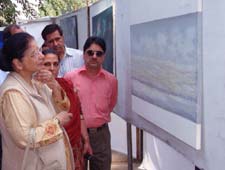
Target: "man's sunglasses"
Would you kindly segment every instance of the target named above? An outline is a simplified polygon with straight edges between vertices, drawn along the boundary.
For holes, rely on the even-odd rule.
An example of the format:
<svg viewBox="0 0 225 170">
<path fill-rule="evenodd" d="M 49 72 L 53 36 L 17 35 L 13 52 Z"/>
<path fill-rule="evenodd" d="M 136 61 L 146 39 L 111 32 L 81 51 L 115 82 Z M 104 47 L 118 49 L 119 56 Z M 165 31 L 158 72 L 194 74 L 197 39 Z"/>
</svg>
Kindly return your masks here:
<svg viewBox="0 0 225 170">
<path fill-rule="evenodd" d="M 103 51 L 99 51 L 87 50 L 86 53 L 88 56 L 94 56 L 94 53 L 97 57 L 101 57 L 105 54 L 104 53 Z"/>
</svg>

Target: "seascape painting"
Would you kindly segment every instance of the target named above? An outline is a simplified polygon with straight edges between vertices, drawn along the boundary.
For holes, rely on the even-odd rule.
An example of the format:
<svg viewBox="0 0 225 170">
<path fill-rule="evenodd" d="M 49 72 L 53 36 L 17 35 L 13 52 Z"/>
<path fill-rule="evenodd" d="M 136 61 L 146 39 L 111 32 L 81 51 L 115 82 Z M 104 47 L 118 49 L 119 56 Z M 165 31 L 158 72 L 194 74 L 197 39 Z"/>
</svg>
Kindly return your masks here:
<svg viewBox="0 0 225 170">
<path fill-rule="evenodd" d="M 199 63 L 201 56 L 201 36 L 199 33 L 201 28 L 201 24 L 199 24 L 199 12 L 193 13 L 144 23 L 131 25 L 130 29 L 131 43 L 131 62 L 132 90 L 132 95 L 165 110 L 180 116 L 193 122 L 197 122 L 198 118 L 199 86 L 200 79 L 199 74 Z"/>
</svg>

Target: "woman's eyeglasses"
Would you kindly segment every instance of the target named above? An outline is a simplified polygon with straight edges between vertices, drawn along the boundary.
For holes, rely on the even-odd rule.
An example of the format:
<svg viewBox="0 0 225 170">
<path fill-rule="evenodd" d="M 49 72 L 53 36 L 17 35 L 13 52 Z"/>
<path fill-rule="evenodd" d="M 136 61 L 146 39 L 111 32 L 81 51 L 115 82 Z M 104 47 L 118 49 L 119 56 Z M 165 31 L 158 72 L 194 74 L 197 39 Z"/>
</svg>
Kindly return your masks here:
<svg viewBox="0 0 225 170">
<path fill-rule="evenodd" d="M 35 58 L 39 57 L 41 53 L 42 53 L 40 49 L 37 48 L 37 49 L 33 51 L 30 55 L 30 57 Z"/>
<path fill-rule="evenodd" d="M 86 54 L 91 57 L 95 55 L 94 54 L 98 57 L 102 57 L 104 54 L 104 52 L 102 51 L 98 51 L 88 50 L 87 49 Z"/>
</svg>

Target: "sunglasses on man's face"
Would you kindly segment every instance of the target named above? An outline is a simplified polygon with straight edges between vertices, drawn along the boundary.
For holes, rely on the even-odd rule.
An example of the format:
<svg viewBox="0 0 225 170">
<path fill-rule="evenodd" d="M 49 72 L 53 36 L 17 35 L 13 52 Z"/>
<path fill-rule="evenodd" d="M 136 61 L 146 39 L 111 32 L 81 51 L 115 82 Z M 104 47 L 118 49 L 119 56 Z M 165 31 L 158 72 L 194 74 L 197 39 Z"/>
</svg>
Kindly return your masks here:
<svg viewBox="0 0 225 170">
<path fill-rule="evenodd" d="M 86 53 L 87 55 L 92 57 L 92 55 L 93 57 L 95 53 L 96 57 L 101 57 L 105 54 L 104 53 L 103 51 L 99 51 L 87 50 Z"/>
</svg>

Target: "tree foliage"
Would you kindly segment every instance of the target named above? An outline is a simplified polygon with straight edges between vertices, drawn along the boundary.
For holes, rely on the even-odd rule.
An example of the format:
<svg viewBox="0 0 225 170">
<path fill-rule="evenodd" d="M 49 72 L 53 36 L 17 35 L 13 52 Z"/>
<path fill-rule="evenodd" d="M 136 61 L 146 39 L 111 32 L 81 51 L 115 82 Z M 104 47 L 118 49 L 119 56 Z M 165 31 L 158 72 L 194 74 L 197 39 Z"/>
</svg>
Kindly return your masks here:
<svg viewBox="0 0 225 170">
<path fill-rule="evenodd" d="M 32 19 L 38 17 L 38 13 L 37 9 L 39 8 L 36 8 L 42 4 L 42 0 L 34 0 L 38 3 L 35 4 L 33 3 L 29 0 L 17 0 L 17 4 L 18 3 L 22 5 L 22 9 L 23 13 L 27 18 Z"/>
<path fill-rule="evenodd" d="M 67 12 L 71 12 L 87 5 L 88 4 L 95 2 L 99 0 L 0 0 L 0 26 L 3 26 L 9 24 L 15 23 L 17 17 L 23 14 L 27 18 L 31 20 L 32 19 L 37 18 L 41 16 L 57 16 L 63 14 Z M 17 5 L 21 5 L 22 10 L 18 10 Z M 31 3 L 35 1 L 37 3 Z"/>
<path fill-rule="evenodd" d="M 5 26 L 3 25 L 11 24 L 16 22 L 16 18 L 21 15 L 23 15 L 27 17 L 28 19 L 32 19 L 37 17 L 37 13 L 36 8 L 38 4 L 36 5 L 32 3 L 31 4 L 29 0 L 13 0 L 15 1 L 7 0 L 0 0 L 0 26 Z M 18 10 L 17 6 L 20 5 L 21 5 L 21 10 Z M 38 3 L 41 4 L 41 2 Z"/>
<path fill-rule="evenodd" d="M 88 4 L 93 3 L 99 0 L 44 0 L 40 6 L 39 11 L 41 16 L 56 16 L 69 12 L 71 12 L 86 6 Z"/>
<path fill-rule="evenodd" d="M 19 13 L 16 11 L 16 8 L 15 3 L 14 5 L 11 1 L 7 0 L 1 0 L 0 3 L 0 24 L 1 26 L 7 24 L 7 23 L 11 23 L 15 22 L 16 15 Z"/>
</svg>

